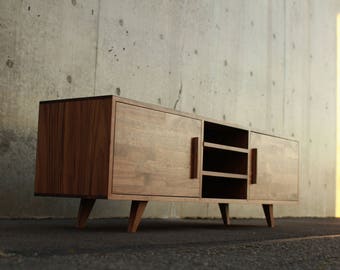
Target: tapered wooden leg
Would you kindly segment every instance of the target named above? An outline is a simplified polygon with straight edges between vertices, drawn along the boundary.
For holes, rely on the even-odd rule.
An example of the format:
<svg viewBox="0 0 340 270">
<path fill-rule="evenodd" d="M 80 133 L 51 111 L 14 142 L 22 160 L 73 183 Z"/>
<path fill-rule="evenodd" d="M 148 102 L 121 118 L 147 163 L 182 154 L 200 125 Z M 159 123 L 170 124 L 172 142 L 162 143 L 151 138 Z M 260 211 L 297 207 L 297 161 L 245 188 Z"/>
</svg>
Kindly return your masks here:
<svg viewBox="0 0 340 270">
<path fill-rule="evenodd" d="M 268 226 L 268 227 L 272 227 L 272 229 L 275 225 L 275 223 L 273 213 L 273 204 L 262 204 L 265 215 Z"/>
<path fill-rule="evenodd" d="M 219 207 L 223 221 L 225 226 L 231 225 L 230 224 L 229 209 L 229 204 L 225 203 L 219 203 Z"/>
<path fill-rule="evenodd" d="M 142 216 L 148 201 L 132 201 L 131 205 L 128 228 L 128 232 L 136 232 L 141 221 Z"/>
<path fill-rule="evenodd" d="M 77 228 L 83 229 L 86 225 L 87 220 L 93 207 L 96 200 L 97 199 L 91 199 L 81 198 L 81 200 L 78 213 L 78 219 Z"/>
</svg>

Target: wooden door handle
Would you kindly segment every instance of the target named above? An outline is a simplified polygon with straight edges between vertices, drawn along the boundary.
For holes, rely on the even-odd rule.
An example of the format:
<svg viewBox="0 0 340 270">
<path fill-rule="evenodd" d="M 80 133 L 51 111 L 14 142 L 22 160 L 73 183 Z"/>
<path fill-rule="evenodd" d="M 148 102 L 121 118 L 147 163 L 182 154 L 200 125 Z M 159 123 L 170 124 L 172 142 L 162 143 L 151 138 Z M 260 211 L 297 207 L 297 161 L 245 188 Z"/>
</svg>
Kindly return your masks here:
<svg viewBox="0 0 340 270">
<path fill-rule="evenodd" d="M 190 170 L 190 178 L 193 179 L 197 178 L 198 176 L 198 152 L 199 138 L 197 137 L 193 137 L 191 140 L 191 160 L 190 165 L 191 163 Z"/>
<path fill-rule="evenodd" d="M 256 184 L 257 182 L 257 148 L 252 148 L 250 152 L 251 160 L 251 165 L 250 182 L 252 184 Z"/>
</svg>

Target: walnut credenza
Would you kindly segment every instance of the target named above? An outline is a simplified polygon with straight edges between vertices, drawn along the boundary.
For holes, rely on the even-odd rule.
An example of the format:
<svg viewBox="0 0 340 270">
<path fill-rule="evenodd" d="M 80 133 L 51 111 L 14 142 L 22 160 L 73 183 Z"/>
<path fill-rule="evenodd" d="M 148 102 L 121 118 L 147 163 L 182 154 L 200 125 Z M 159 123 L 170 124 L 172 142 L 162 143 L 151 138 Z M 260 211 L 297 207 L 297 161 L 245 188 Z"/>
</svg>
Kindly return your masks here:
<svg viewBox="0 0 340 270">
<path fill-rule="evenodd" d="M 191 114 L 184 113 L 113 96 L 94 97 L 40 102 L 35 187 L 35 195 L 74 197 L 81 198 L 78 216 L 78 227 L 84 227 L 96 199 L 125 200 L 132 200 L 128 229 L 129 232 L 136 232 L 147 202 L 151 200 L 201 202 L 218 203 L 225 226 L 229 224 L 229 203 L 253 203 L 262 204 L 268 226 L 274 227 L 273 203 L 295 203 L 298 199 L 299 159 L 299 147 L 297 141 L 272 136 Z"/>
</svg>

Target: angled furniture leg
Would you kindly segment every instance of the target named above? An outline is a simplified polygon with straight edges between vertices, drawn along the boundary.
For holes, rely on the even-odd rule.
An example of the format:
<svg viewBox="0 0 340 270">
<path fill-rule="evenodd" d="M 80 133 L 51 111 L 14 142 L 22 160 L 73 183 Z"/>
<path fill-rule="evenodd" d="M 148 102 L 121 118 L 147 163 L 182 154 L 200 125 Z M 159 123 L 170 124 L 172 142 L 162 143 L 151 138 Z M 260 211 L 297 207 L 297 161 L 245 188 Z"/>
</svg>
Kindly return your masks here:
<svg viewBox="0 0 340 270">
<path fill-rule="evenodd" d="M 272 227 L 272 229 L 275 225 L 275 223 L 273 213 L 273 204 L 262 204 L 267 223 L 268 227 Z"/>
<path fill-rule="evenodd" d="M 81 229 L 85 227 L 86 225 L 87 220 L 93 207 L 96 200 L 97 199 L 93 199 L 81 198 L 78 214 L 78 219 L 77 228 Z"/>
<path fill-rule="evenodd" d="M 133 200 L 131 204 L 130 214 L 128 223 L 128 232 L 136 232 L 141 221 L 142 216 L 148 201 L 135 201 Z"/>
<path fill-rule="evenodd" d="M 225 226 L 231 225 L 230 224 L 229 207 L 229 204 L 225 203 L 219 203 L 219 207 L 223 221 Z"/>
</svg>

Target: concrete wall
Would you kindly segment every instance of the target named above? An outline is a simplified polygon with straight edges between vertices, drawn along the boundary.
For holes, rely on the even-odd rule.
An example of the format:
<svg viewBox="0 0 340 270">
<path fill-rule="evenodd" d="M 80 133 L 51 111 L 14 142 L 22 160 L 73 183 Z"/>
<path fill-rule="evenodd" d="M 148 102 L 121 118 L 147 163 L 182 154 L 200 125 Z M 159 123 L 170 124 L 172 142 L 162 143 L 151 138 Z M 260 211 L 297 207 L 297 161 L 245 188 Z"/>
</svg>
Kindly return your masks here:
<svg viewBox="0 0 340 270">
<path fill-rule="evenodd" d="M 336 106 L 336 16 L 340 11 L 340 2 L 336 0 L 311 1 L 275 0 L 182 1 L 136 0 L 125 1 L 99 0 L 0 0 L 0 216 L 11 217 L 54 216 L 75 216 L 79 200 L 33 197 L 38 104 L 40 100 L 96 95 L 113 94 L 205 116 L 262 130 L 271 134 L 293 137 L 301 142 L 301 159 L 300 202 L 298 206 L 279 206 L 275 208 L 277 216 L 335 216 Z M 184 203 L 169 203 L 151 202 L 144 216 L 169 217 L 210 217 L 219 215 L 216 205 Z M 129 202 L 98 201 L 92 217 L 127 216 Z M 263 216 L 260 206 L 244 205 L 231 205 L 231 215 L 238 217 Z"/>
</svg>

